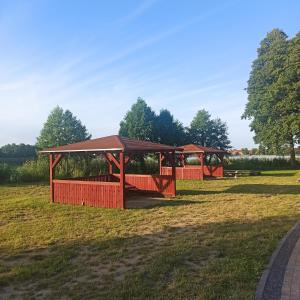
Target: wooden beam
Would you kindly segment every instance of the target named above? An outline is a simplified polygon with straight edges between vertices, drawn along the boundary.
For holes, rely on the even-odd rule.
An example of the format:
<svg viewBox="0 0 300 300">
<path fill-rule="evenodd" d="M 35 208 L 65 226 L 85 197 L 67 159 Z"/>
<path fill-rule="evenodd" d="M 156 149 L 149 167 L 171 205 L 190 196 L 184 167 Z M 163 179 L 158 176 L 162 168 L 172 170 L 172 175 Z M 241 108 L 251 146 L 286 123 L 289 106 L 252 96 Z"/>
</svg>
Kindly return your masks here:
<svg viewBox="0 0 300 300">
<path fill-rule="evenodd" d="M 106 153 L 103 154 L 103 155 L 106 160 L 106 161 L 108 165 L 108 172 L 109 174 L 113 174 L 112 162 L 111 161 L 108 157 Z"/>
<path fill-rule="evenodd" d="M 176 162 L 175 151 L 172 151 L 170 157 L 172 169 L 172 182 L 173 180 L 172 188 L 172 192 L 173 196 L 176 196 Z"/>
<path fill-rule="evenodd" d="M 121 208 L 125 209 L 125 165 L 124 156 L 124 152 L 120 152 L 120 156 L 119 157 L 120 161 L 119 165 L 120 173 L 120 200 Z"/>
<path fill-rule="evenodd" d="M 119 170 L 120 168 L 120 164 L 116 158 L 112 153 L 105 153 L 105 154 L 109 160 L 109 161 L 114 163 Z M 124 155 L 123 156 L 124 158 Z"/>
<path fill-rule="evenodd" d="M 201 173 L 201 178 L 203 181 L 204 177 L 204 160 L 205 158 L 204 153 L 200 153 L 200 157 L 201 167 L 201 171 L 202 175 Z"/>
<path fill-rule="evenodd" d="M 53 162 L 52 168 L 54 169 L 60 161 L 62 158 L 62 154 L 57 154 L 55 157 L 54 161 Z"/>
<path fill-rule="evenodd" d="M 55 177 L 55 168 L 58 164 L 62 158 L 63 157 L 62 154 L 56 154 L 58 155 L 50 154 L 49 157 L 49 162 L 50 176 L 49 175 L 50 183 L 50 199 L 52 204 L 54 201 L 54 185 L 53 181 Z"/>
<path fill-rule="evenodd" d="M 158 159 L 159 161 L 159 174 L 162 175 L 162 167 L 163 155 L 160 151 Z"/>
<path fill-rule="evenodd" d="M 127 155 L 125 156 L 125 160 L 124 163 L 125 161 L 125 166 L 129 163 L 131 159 L 131 155 Z"/>
<path fill-rule="evenodd" d="M 54 161 L 53 154 L 50 154 L 49 157 L 49 168 L 50 174 L 49 178 L 50 190 L 50 200 L 52 204 L 54 201 L 54 196 L 53 179 L 54 175 L 53 162 Z"/>
<path fill-rule="evenodd" d="M 183 168 L 185 165 L 185 160 L 184 153 L 180 153 L 179 157 L 180 163 L 180 164 Z"/>
</svg>

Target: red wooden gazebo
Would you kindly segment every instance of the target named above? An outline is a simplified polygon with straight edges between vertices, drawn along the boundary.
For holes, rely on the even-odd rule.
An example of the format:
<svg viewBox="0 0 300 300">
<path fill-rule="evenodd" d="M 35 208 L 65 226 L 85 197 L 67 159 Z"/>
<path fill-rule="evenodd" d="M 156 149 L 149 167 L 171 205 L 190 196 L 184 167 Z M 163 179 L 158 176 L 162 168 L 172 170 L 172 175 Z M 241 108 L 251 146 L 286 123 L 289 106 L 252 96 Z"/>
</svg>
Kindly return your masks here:
<svg viewBox="0 0 300 300">
<path fill-rule="evenodd" d="M 179 179 L 198 180 L 202 180 L 206 177 L 223 177 L 224 173 L 223 161 L 224 155 L 228 152 L 216 148 L 200 146 L 195 144 L 190 144 L 179 147 L 184 151 L 179 152 L 177 156 L 179 161 L 180 166 L 176 166 L 176 178 Z M 163 159 L 160 166 L 160 174 L 164 175 L 168 175 L 172 173 L 172 168 L 167 166 L 163 166 L 164 162 Z M 199 165 L 195 165 L 185 164 L 188 157 L 198 158 L 199 162 Z M 212 159 L 214 156 L 214 164 L 212 164 Z"/>
<path fill-rule="evenodd" d="M 132 189 L 136 190 L 154 192 L 164 196 L 176 196 L 175 152 L 182 149 L 171 146 L 145 141 L 136 140 L 123 137 L 114 135 L 72 144 L 46 149 L 40 152 L 50 155 L 50 185 L 51 201 L 59 203 L 84 205 L 109 208 L 126 208 L 126 196 L 128 191 Z M 64 156 L 70 153 L 103 155 L 108 163 L 108 173 L 92 177 L 63 179 L 55 179 L 55 168 Z M 167 159 L 171 165 L 171 171 L 167 174 L 146 175 L 136 174 L 126 174 L 126 166 L 134 154 L 142 154 L 144 153 L 158 153 Z M 113 164 L 120 171 L 113 174 Z"/>
</svg>

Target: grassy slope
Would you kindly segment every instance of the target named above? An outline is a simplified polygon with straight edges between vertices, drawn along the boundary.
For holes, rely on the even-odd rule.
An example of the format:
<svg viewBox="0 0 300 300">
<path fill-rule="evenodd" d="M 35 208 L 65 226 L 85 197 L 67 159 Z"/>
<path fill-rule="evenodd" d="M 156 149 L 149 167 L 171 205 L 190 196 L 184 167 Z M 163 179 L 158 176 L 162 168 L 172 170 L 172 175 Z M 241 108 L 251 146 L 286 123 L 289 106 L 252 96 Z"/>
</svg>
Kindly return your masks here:
<svg viewBox="0 0 300 300">
<path fill-rule="evenodd" d="M 178 182 L 178 197 L 164 205 L 146 209 L 116 210 L 56 205 L 48 205 L 48 187 L 40 185 L 26 186 L 0 186 L 0 297 L 10 297 L 57 299 L 64 295 L 73 299 L 150 299 L 252 299 L 257 281 L 277 243 L 299 218 L 300 212 L 300 184 L 295 181 L 300 174 L 293 171 L 267 172 L 265 176 L 206 181 L 204 183 L 193 181 Z"/>
</svg>

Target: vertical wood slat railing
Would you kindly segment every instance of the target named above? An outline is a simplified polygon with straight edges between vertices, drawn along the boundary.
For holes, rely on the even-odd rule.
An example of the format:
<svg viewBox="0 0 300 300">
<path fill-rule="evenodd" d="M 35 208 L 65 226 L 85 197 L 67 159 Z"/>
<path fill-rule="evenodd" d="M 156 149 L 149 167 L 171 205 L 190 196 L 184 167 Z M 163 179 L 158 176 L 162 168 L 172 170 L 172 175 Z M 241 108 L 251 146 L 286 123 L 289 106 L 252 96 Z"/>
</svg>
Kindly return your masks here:
<svg viewBox="0 0 300 300">
<path fill-rule="evenodd" d="M 201 165 L 188 165 L 184 167 L 176 167 L 176 179 L 187 180 L 203 180 L 203 176 L 222 177 L 223 177 L 224 171 L 224 170 L 223 166 L 210 166 L 204 165 L 204 174 L 202 174 L 202 169 Z M 170 175 L 172 170 L 171 167 L 162 167 L 161 169 L 162 175 Z"/>
<path fill-rule="evenodd" d="M 176 195 L 175 186 L 175 179 L 174 181 L 171 175 L 155 175 L 133 174 L 126 174 L 125 177 L 125 183 L 128 189 L 128 187 L 136 188 L 138 190 L 157 192 L 158 193 L 165 196 L 174 196 Z M 119 174 L 114 174 L 114 176 L 119 177 Z"/>
<path fill-rule="evenodd" d="M 204 165 L 204 176 L 221 177 L 225 176 L 224 175 L 224 167 L 219 165 L 215 165 L 211 166 Z"/>
<path fill-rule="evenodd" d="M 120 203 L 120 186 L 118 182 L 86 181 L 88 180 L 75 180 L 53 180 L 54 198 L 54 202 L 64 204 L 83 205 L 106 208 L 122 208 L 122 203 Z"/>
<path fill-rule="evenodd" d="M 88 181 L 105 182 L 119 182 L 119 179 L 113 175 L 111 174 L 100 174 L 100 175 L 84 177 L 80 177 L 68 178 L 65 180 L 71 180 L 84 181 Z"/>
</svg>

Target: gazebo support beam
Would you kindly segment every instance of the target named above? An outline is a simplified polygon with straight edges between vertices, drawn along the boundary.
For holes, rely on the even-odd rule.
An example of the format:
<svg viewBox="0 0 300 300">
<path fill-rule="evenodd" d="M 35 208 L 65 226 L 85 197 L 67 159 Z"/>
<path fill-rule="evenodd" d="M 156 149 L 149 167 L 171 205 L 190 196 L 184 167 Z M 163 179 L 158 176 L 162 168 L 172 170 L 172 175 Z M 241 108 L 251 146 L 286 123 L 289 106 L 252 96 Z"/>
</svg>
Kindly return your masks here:
<svg viewBox="0 0 300 300">
<path fill-rule="evenodd" d="M 199 155 L 201 166 L 201 178 L 202 176 L 201 180 L 205 179 L 204 178 L 204 160 L 205 158 L 204 153 L 200 153 Z"/>
<path fill-rule="evenodd" d="M 54 189 L 53 180 L 55 176 L 55 168 L 60 161 L 62 157 L 62 154 L 53 155 L 55 154 L 50 154 L 49 157 L 49 168 L 50 174 L 49 178 L 50 182 L 50 199 L 53 204 L 54 200 Z"/>
<path fill-rule="evenodd" d="M 125 209 L 125 165 L 124 152 L 120 152 L 119 158 L 120 162 L 119 161 L 120 173 L 120 200 L 121 208 Z"/>
<path fill-rule="evenodd" d="M 106 155 L 109 161 L 114 163 L 118 169 L 120 169 L 120 165 L 116 157 L 111 153 L 106 153 Z"/>
<path fill-rule="evenodd" d="M 160 152 L 159 155 L 159 174 L 162 175 L 162 163 L 164 160 L 164 154 Z"/>
<path fill-rule="evenodd" d="M 176 162 L 175 151 L 172 151 L 170 156 L 172 169 L 172 176 L 173 186 L 173 190 L 172 192 L 175 197 L 176 195 Z"/>
</svg>

